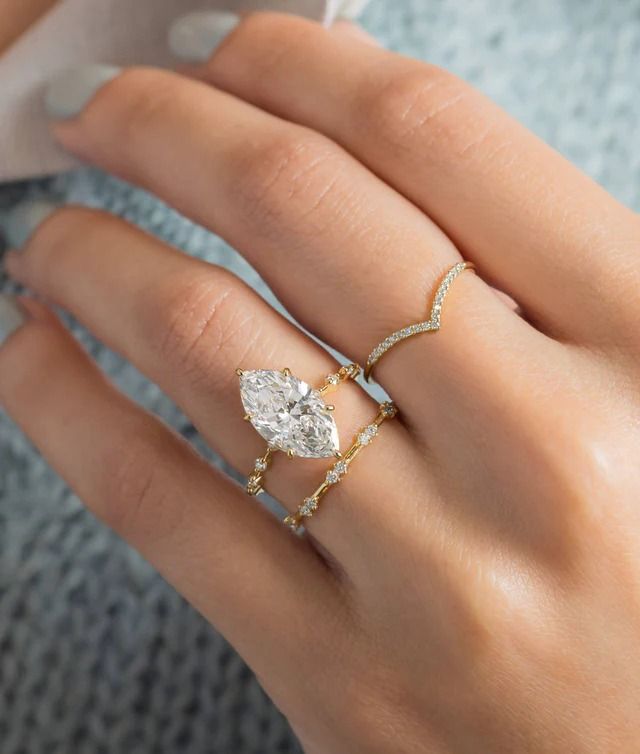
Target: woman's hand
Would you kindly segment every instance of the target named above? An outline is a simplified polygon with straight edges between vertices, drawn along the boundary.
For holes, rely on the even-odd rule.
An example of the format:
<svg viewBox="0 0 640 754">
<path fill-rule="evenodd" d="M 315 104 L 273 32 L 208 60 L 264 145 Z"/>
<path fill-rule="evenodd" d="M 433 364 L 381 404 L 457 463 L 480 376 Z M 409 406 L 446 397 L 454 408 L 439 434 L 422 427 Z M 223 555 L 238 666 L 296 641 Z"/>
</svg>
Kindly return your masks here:
<svg viewBox="0 0 640 754">
<path fill-rule="evenodd" d="M 208 62 L 181 75 L 154 70 L 85 70 L 55 84 L 48 105 L 61 117 L 53 131 L 67 149 L 154 192 L 228 240 L 255 266 L 298 320 L 314 334 L 360 363 L 386 334 L 423 318 L 438 280 L 462 255 L 477 265 L 479 275 L 463 274 L 449 293 L 441 332 L 408 339 L 387 354 L 374 372 L 400 409 L 309 523 L 309 537 L 296 538 L 230 481 L 212 469 L 164 426 L 114 390 L 43 305 L 27 302 L 24 325 L 6 298 L 1 306 L 6 340 L 0 352 L 0 401 L 95 513 L 130 541 L 237 646 L 293 725 L 309 754 L 637 752 L 640 715 L 640 479 L 637 472 L 640 431 L 640 224 L 637 217 L 465 84 L 444 71 L 385 52 L 342 26 L 330 31 L 291 17 L 256 14 L 241 23 Z M 105 213 L 67 207 L 45 220 L 22 251 L 9 254 L 8 271 L 29 288 L 73 313 L 101 339 L 124 354 L 177 401 L 216 450 L 241 471 L 249 469 L 264 445 L 243 419 L 235 368 L 288 368 L 314 384 L 336 367 L 328 355 L 230 273 L 190 258 Z M 322 463 L 278 460 L 270 478 L 273 493 L 293 511 L 324 473 Z M 349 384 L 332 397 L 343 440 L 372 417 L 376 405 L 360 388 Z M 510 294 L 523 309 L 521 318 L 489 286 Z"/>
</svg>

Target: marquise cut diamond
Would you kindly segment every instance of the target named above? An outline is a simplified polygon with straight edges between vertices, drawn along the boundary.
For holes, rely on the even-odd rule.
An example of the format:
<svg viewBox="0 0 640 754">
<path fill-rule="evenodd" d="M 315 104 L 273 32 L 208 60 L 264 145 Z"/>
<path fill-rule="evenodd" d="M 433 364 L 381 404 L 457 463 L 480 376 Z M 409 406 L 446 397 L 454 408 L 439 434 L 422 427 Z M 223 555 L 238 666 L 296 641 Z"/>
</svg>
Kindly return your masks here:
<svg viewBox="0 0 640 754">
<path fill-rule="evenodd" d="M 335 455 L 339 449 L 339 440 L 337 426 L 319 392 L 294 376 L 281 371 L 271 370 L 244 371 L 240 378 L 240 391 L 244 409 L 256 431 L 265 439 L 270 446 L 285 451 L 291 451 L 297 456 L 308 458 L 323 458 Z"/>
</svg>

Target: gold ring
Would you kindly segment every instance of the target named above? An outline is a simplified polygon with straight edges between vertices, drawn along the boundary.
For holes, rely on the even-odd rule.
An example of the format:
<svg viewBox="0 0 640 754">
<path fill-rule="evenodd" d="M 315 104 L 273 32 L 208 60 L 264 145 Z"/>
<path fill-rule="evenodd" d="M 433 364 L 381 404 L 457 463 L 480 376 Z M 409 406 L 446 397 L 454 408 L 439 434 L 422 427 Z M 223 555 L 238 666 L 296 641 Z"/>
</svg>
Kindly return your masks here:
<svg viewBox="0 0 640 754">
<path fill-rule="evenodd" d="M 334 407 L 323 400 L 325 395 L 348 379 L 356 380 L 361 372 L 360 365 L 351 363 L 326 377 L 322 385 L 316 389 L 293 375 L 290 369 L 276 370 L 235 370 L 240 379 L 240 393 L 246 419 L 267 443 L 266 452 L 257 459 L 249 476 L 246 487 L 248 494 L 255 496 L 264 491 L 264 479 L 276 451 L 284 451 L 288 457 L 319 458 L 335 457 L 341 459 L 337 426 L 332 415 Z"/>
<path fill-rule="evenodd" d="M 452 267 L 446 274 L 439 285 L 434 297 L 429 318 L 428 320 L 405 327 L 393 333 L 375 347 L 367 359 L 364 374 L 366 380 L 370 381 L 373 369 L 382 357 L 394 346 L 402 341 L 425 332 L 436 332 L 440 329 L 443 303 L 446 296 L 451 286 L 458 276 L 466 270 L 475 271 L 475 266 L 468 262 L 460 262 Z"/>
<path fill-rule="evenodd" d="M 363 449 L 377 436 L 380 426 L 388 419 L 392 418 L 398 413 L 394 404 L 390 402 L 385 402 L 379 405 L 379 410 L 373 421 L 358 432 L 350 448 L 327 472 L 323 481 L 309 497 L 305 498 L 295 513 L 288 516 L 282 522 L 294 531 L 298 531 L 301 527 L 304 520 L 313 517 L 320 507 L 320 503 L 331 487 L 339 483 L 349 470 L 350 466 Z"/>
</svg>

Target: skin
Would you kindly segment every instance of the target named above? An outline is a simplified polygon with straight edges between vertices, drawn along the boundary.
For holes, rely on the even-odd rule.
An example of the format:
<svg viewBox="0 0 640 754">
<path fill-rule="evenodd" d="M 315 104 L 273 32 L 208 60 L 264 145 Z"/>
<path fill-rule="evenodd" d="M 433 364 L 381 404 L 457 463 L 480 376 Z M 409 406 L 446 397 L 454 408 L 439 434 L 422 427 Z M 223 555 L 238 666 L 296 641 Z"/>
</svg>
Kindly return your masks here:
<svg viewBox="0 0 640 754">
<path fill-rule="evenodd" d="M 56 4 L 57 0 L 0 0 L 0 17 L 2 17 L 2 24 L 0 28 L 0 53 L 16 41 L 39 18 Z"/>
<path fill-rule="evenodd" d="M 440 333 L 412 339 L 390 351 L 374 373 L 400 408 L 309 525 L 309 536 L 297 539 L 164 426 L 114 390 L 43 304 L 27 303 L 30 319 L 0 350 L 0 401 L 89 507 L 143 553 L 242 652 L 311 754 L 416 754 L 636 752 L 640 711 L 640 614 L 639 343 L 640 221 L 633 214 L 484 98 L 447 72 L 388 53 L 342 25 L 331 32 L 292 17 L 259 14 L 245 19 L 205 66 L 178 74 L 148 69 L 129 69 L 98 92 L 78 119 L 55 125 L 54 134 L 73 153 L 151 190 L 234 245 L 256 267 L 301 324 L 361 364 L 373 346 L 396 328 L 422 319 L 440 276 L 462 256 L 476 263 L 479 275 L 464 273 L 449 292 Z M 209 442 L 239 469 L 249 469 L 263 444 L 243 420 L 234 368 L 289 368 L 314 383 L 336 366 L 327 354 L 226 271 L 186 257 L 119 220 L 88 209 L 65 208 L 46 220 L 23 251 L 8 255 L 9 273 L 43 297 L 65 308 L 157 382 L 187 413 Z M 318 481 L 318 464 L 279 458 L 270 478 L 274 494 L 292 511 Z M 346 385 L 332 397 L 344 443 L 375 414 L 376 404 L 356 385 Z M 508 293 L 522 307 L 522 318 L 490 286 Z"/>
</svg>

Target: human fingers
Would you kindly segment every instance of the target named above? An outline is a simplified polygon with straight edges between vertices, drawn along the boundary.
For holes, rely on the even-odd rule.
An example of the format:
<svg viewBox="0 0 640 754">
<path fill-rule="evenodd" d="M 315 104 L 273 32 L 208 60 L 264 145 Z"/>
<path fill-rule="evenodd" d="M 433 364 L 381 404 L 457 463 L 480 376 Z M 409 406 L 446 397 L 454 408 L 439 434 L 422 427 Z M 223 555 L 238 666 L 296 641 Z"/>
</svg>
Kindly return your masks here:
<svg viewBox="0 0 640 754">
<path fill-rule="evenodd" d="M 72 206 L 53 213 L 35 231 L 23 249 L 8 254 L 7 267 L 12 276 L 43 297 L 68 310 L 104 342 L 128 358 L 178 403 L 206 439 L 235 469 L 248 473 L 265 453 L 267 443 L 244 420 L 236 368 L 281 370 L 287 368 L 314 387 L 319 387 L 338 366 L 328 353 L 272 308 L 244 283 L 222 268 L 189 257 L 107 213 Z M 352 474 L 333 490 L 331 503 L 314 520 L 310 528 L 332 555 L 345 563 L 355 554 L 350 530 L 365 527 L 378 506 L 376 501 L 393 490 L 393 477 L 383 474 L 371 480 L 370 469 L 405 455 L 411 444 L 405 431 L 396 423 L 385 425 L 383 439 L 371 446 Z M 287 460 L 283 453 L 275 454 L 265 477 L 267 489 L 293 512 L 316 487 L 335 460 L 330 456 L 339 449 L 325 446 L 330 436 L 320 433 L 309 450 L 320 458 Z M 373 420 L 378 405 L 349 379 L 327 394 L 326 401 L 336 407 L 327 422 L 337 425 L 343 452 L 358 429 Z"/>
<path fill-rule="evenodd" d="M 136 547 L 199 610 L 222 631 L 273 689 L 295 686 L 305 666 L 312 672 L 314 654 L 304 644 L 305 636 L 324 629 L 330 635 L 330 624 L 321 625 L 329 613 L 331 625 L 342 610 L 332 575 L 315 552 L 302 541 L 290 536 L 268 513 L 247 502 L 239 487 L 211 467 L 162 423 L 132 403 L 111 386 L 57 319 L 41 305 L 25 299 L 20 307 L 14 299 L 0 296 L 0 403 L 95 514 Z M 304 636 L 299 630 L 301 622 L 306 625 Z M 314 600 L 305 598 L 311 589 Z"/>
<path fill-rule="evenodd" d="M 312 332 L 360 363 L 374 346 L 394 329 L 423 319 L 440 276 L 460 258 L 454 246 L 428 218 L 326 138 L 279 120 L 206 85 L 164 72 L 149 70 L 130 70 L 117 76 L 92 97 L 79 116 L 55 125 L 56 132 L 65 145 L 90 160 L 147 187 L 226 238 L 254 264 L 293 314 Z M 483 355 L 500 363 L 499 343 L 513 343 L 525 350 L 544 340 L 527 324 L 507 309 L 484 282 L 470 275 L 456 283 L 456 304 L 447 311 L 448 337 L 426 349 L 423 340 L 407 342 L 377 376 L 420 430 L 430 424 L 422 392 L 437 375 L 439 347 L 464 355 L 470 381 L 476 371 L 466 345 L 478 329 L 501 334 Z M 444 393 L 441 400 L 455 402 L 455 396 Z"/>
<path fill-rule="evenodd" d="M 336 33 L 300 19 L 278 14 L 255 14 L 239 24 L 212 57 L 198 69 L 198 75 L 222 89 L 293 122 L 310 127 L 336 141 L 423 210 L 453 239 L 466 257 L 477 263 L 484 277 L 517 300 L 531 319 L 552 336 L 613 350 L 635 341 L 637 316 L 633 302 L 640 274 L 637 250 L 640 243 L 640 223 L 636 216 L 535 136 L 466 83 L 437 67 L 395 55 L 352 34 Z"/>
</svg>

